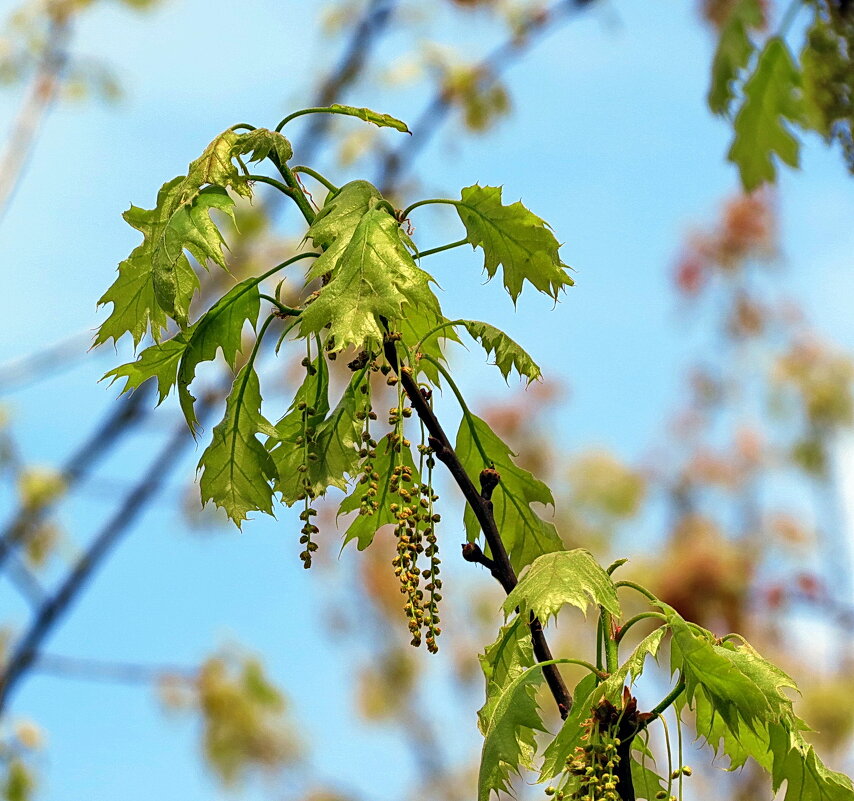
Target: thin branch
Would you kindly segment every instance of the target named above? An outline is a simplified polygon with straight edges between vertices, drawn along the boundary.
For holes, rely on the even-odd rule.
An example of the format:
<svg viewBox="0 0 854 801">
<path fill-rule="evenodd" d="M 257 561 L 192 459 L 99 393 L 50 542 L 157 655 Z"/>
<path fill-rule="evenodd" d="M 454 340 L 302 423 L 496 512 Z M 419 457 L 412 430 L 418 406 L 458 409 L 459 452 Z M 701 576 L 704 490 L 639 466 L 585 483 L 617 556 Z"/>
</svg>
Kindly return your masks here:
<svg viewBox="0 0 854 801">
<path fill-rule="evenodd" d="M 182 454 L 194 441 L 187 435 L 185 424 L 176 427 L 165 445 L 138 483 L 95 538 L 85 553 L 54 595 L 41 606 L 30 626 L 14 649 L 0 678 L 0 715 L 4 711 L 11 694 L 24 674 L 37 658 L 42 645 L 85 587 L 95 571 L 136 521 L 150 500 L 156 496 L 170 474 L 177 466 Z M 198 407 L 199 422 L 207 418 L 214 404 L 216 394 L 212 393 L 202 399 Z"/>
<path fill-rule="evenodd" d="M 190 683 L 198 677 L 198 669 L 174 665 L 151 665 L 109 661 L 52 654 L 40 654 L 33 663 L 32 670 L 41 674 L 70 679 L 135 685 L 140 684 L 153 684 L 166 679 L 176 679 Z"/>
<path fill-rule="evenodd" d="M 510 561 L 494 517 L 490 486 L 495 471 L 484 471 L 487 475 L 481 474 L 482 491 L 477 490 L 459 459 L 439 421 L 408 368 L 400 368 L 394 341 L 387 341 L 384 348 L 386 359 L 398 376 L 402 386 L 413 408 L 430 435 L 430 444 L 437 458 L 445 464 L 476 517 L 492 554 L 492 574 L 508 595 L 519 582 Z M 543 667 L 543 672 L 562 718 L 566 718 L 572 706 L 572 698 L 556 666 L 550 664 Z M 537 662 L 549 662 L 553 658 L 540 621 L 532 616 L 529 626 Z"/>
<path fill-rule="evenodd" d="M 370 52 L 378 38 L 385 32 L 391 22 L 399 0 L 370 0 L 368 6 L 354 29 L 350 40 L 337 66 L 322 83 L 316 92 L 314 106 L 327 106 L 340 101 L 344 91 L 353 85 L 362 72 L 366 63 Z M 332 121 L 328 114 L 311 115 L 304 133 L 298 141 L 295 149 L 305 163 L 312 161 L 324 136 L 328 133 Z"/>
<path fill-rule="evenodd" d="M 493 85 L 507 68 L 522 57 L 569 16 L 571 12 L 587 4 L 586 0 L 558 0 L 551 8 L 532 13 L 510 38 L 496 48 L 473 68 L 477 76 L 478 88 L 486 89 Z M 441 86 L 436 94 L 423 110 L 412 127 L 413 135 L 395 149 L 386 155 L 379 167 L 377 184 L 384 195 L 390 192 L 394 186 L 398 185 L 417 156 L 436 134 L 456 106 L 454 92 Z"/>
</svg>

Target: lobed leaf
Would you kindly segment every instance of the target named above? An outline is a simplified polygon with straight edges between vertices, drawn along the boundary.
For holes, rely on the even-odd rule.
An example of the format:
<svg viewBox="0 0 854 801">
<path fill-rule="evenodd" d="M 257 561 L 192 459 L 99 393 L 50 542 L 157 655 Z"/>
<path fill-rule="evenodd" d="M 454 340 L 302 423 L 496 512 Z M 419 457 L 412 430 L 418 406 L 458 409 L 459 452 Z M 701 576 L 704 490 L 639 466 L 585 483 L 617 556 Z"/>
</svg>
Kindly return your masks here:
<svg viewBox="0 0 854 801">
<path fill-rule="evenodd" d="M 222 351 L 223 356 L 230 367 L 235 368 L 242 344 L 242 334 L 245 323 L 256 324 L 260 308 L 260 296 L 257 278 L 249 278 L 235 285 L 202 316 L 186 334 L 187 343 L 181 355 L 177 378 L 180 404 L 191 431 L 195 432 L 197 421 L 194 409 L 194 398 L 189 390 L 198 364 L 215 359 L 218 350 Z"/>
<path fill-rule="evenodd" d="M 276 476 L 275 464 L 269 453 L 257 438 L 258 434 L 275 436 L 275 430 L 261 414 L 261 397 L 258 376 L 249 363 L 238 373 L 226 402 L 225 418 L 213 429 L 212 441 L 203 453 L 197 469 L 201 470 L 200 484 L 202 504 L 212 501 L 226 512 L 239 528 L 250 511 L 261 511 L 271 515 L 273 495 L 270 483 Z"/>
<path fill-rule="evenodd" d="M 111 384 L 119 378 L 126 379 L 120 395 L 137 388 L 152 378 L 156 378 L 159 396 L 158 405 L 162 403 L 177 380 L 179 364 L 188 344 L 188 340 L 193 329 L 192 327 L 161 343 L 157 343 L 143 350 L 135 361 L 121 365 L 107 372 L 101 380 L 111 378 Z"/>
<path fill-rule="evenodd" d="M 383 320 L 396 319 L 404 315 L 404 309 L 414 308 L 423 313 L 431 314 L 438 320 L 441 314 L 438 301 L 429 286 L 433 278 L 417 266 L 401 240 L 399 225 L 385 210 L 375 208 L 364 214 L 353 231 L 351 239 L 341 253 L 339 263 L 330 280 L 300 317 L 300 329 L 303 336 L 329 328 L 329 336 L 334 339 L 334 350 L 338 351 L 351 346 L 357 349 L 380 349 L 384 334 Z M 314 263 L 313 272 L 330 251 L 328 250 Z"/>
<path fill-rule="evenodd" d="M 470 320 L 462 320 L 461 323 L 472 337 L 481 343 L 488 356 L 495 353 L 495 362 L 506 381 L 511 369 L 515 369 L 520 376 L 528 379 L 528 383 L 541 378 L 541 370 L 526 351 L 507 335 L 497 328 L 487 323 Z"/>
<path fill-rule="evenodd" d="M 262 128 L 257 128 L 241 135 L 232 148 L 232 156 L 248 155 L 251 162 L 259 162 L 266 158 L 272 153 L 279 163 L 284 164 L 293 157 L 293 149 L 288 139 L 278 132 Z"/>
<path fill-rule="evenodd" d="M 738 0 L 732 7 L 720 33 L 718 43 L 712 64 L 711 83 L 707 98 L 710 109 L 716 114 L 724 115 L 728 113 L 735 96 L 733 85 L 747 65 L 756 47 L 749 34 L 750 29 L 761 27 L 763 19 L 763 12 L 759 0 Z"/>
<path fill-rule="evenodd" d="M 780 37 L 772 37 L 766 44 L 753 74 L 745 84 L 743 104 L 734 121 L 735 137 L 727 158 L 738 166 L 742 183 L 746 191 L 752 191 L 765 182 L 773 182 L 776 175 L 774 155 L 789 166 L 796 167 L 799 161 L 799 143 L 784 122 L 801 123 L 804 116 L 803 102 L 800 93 L 801 76 L 786 44 Z"/>
<path fill-rule="evenodd" d="M 621 611 L 615 587 L 610 577 L 586 549 L 578 549 L 548 553 L 538 557 L 508 596 L 503 605 L 505 616 L 511 615 L 517 608 L 520 616 L 524 617 L 532 612 L 544 625 L 567 604 L 577 607 L 586 615 L 589 605 L 601 606 L 615 616 L 619 616 Z"/>
<path fill-rule="evenodd" d="M 543 554 L 563 550 L 563 544 L 553 524 L 542 519 L 531 507 L 532 502 L 554 506 L 554 498 L 549 488 L 528 471 L 516 465 L 512 459 L 515 455 L 505 443 L 494 433 L 486 422 L 474 415 L 466 414 L 461 422 L 455 445 L 455 450 L 464 468 L 475 481 L 483 468 L 491 465 L 485 463 L 475 442 L 473 430 L 483 447 L 490 463 L 499 472 L 501 479 L 493 494 L 493 513 L 513 567 L 517 572 Z M 468 505 L 463 516 L 468 540 L 475 541 L 479 534 L 479 523 Z"/>
<path fill-rule="evenodd" d="M 490 279 L 494 276 L 499 266 L 503 266 L 503 281 L 505 287 L 515 302 L 522 290 L 524 281 L 528 281 L 540 291 L 557 300 L 561 288 L 575 284 L 559 256 L 559 244 L 547 223 L 518 202 L 506 206 L 502 204 L 502 188 L 475 185 L 463 189 L 456 207 L 461 220 L 466 228 L 468 241 L 474 248 L 481 247 L 484 253 L 484 267 Z"/>
</svg>

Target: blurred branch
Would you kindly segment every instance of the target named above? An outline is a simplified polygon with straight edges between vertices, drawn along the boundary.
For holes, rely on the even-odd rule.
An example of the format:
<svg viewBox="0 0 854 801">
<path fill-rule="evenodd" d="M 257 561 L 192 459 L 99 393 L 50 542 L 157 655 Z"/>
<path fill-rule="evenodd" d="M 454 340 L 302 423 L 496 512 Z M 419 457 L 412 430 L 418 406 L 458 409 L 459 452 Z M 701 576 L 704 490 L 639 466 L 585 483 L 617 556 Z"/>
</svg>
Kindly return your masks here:
<svg viewBox="0 0 854 801">
<path fill-rule="evenodd" d="M 392 19 L 398 0 L 369 0 L 367 8 L 355 27 L 349 42 L 337 66 L 321 84 L 317 91 L 313 105 L 327 106 L 341 101 L 343 92 L 353 84 L 362 72 L 372 47 L 381 34 L 385 31 Z M 326 114 L 315 114 L 310 116 L 307 129 L 298 143 L 296 149 L 304 161 L 311 161 L 323 138 L 328 133 L 332 120 L 331 116 Z"/>
<path fill-rule="evenodd" d="M 511 37 L 495 49 L 474 67 L 480 89 L 485 89 L 493 85 L 505 70 L 521 58 L 568 17 L 571 12 L 589 4 L 589 0 L 559 0 L 551 8 L 533 13 L 519 26 Z M 386 155 L 379 166 L 377 184 L 384 195 L 390 192 L 399 183 L 418 155 L 436 134 L 455 107 L 455 93 L 449 87 L 440 87 L 437 93 L 424 109 L 411 128 L 413 134 L 396 149 Z"/>
<path fill-rule="evenodd" d="M 50 19 L 43 53 L 29 90 L 28 95 L 12 127 L 3 156 L 0 160 L 0 223 L 4 218 L 30 155 L 41 124 L 54 101 L 68 57 L 67 48 L 70 29 L 67 14 L 53 14 Z"/>
<path fill-rule="evenodd" d="M 186 426 L 183 422 L 173 429 L 172 435 L 141 479 L 99 533 L 55 594 L 41 606 L 30 626 L 13 651 L 0 679 L 0 714 L 4 710 L 10 695 L 25 672 L 37 658 L 42 644 L 85 587 L 95 571 L 124 535 L 129 532 L 146 506 L 157 494 L 172 470 L 176 468 L 183 453 L 194 441 L 187 435 Z M 198 417 L 202 423 L 210 414 L 215 402 L 224 393 L 221 391 L 204 396 L 198 407 Z"/>
<path fill-rule="evenodd" d="M 51 345 L 39 351 L 0 365 L 0 394 L 18 389 L 46 378 L 50 378 L 85 358 L 92 339 L 91 331 L 86 330 Z"/>
<path fill-rule="evenodd" d="M 196 681 L 198 669 L 185 666 L 167 665 L 151 665 L 72 657 L 53 654 L 39 654 L 33 663 L 32 669 L 41 674 L 63 678 L 124 684 L 153 684 L 165 679 L 177 679 L 189 682 Z"/>
</svg>

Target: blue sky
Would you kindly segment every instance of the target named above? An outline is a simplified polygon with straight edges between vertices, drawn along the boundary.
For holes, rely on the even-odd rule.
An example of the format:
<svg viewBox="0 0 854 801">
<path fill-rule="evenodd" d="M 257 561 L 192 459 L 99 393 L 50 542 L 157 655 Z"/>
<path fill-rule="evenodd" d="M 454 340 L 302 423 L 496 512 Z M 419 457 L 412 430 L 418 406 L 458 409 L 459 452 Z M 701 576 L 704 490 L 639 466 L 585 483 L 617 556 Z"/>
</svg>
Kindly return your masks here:
<svg viewBox="0 0 854 801">
<path fill-rule="evenodd" d="M 627 458 L 638 458 L 663 429 L 662 411 L 673 406 L 687 362 L 704 344 L 680 318 L 670 283 L 670 268 L 686 230 L 713 218 L 722 199 L 737 189 L 736 171 L 724 161 L 731 129 L 708 113 L 704 101 L 713 41 L 698 23 L 692 3 L 613 0 L 567 24 L 506 74 L 514 101 L 514 115 L 483 138 L 459 140 L 453 122 L 420 157 L 416 169 L 430 193 L 450 193 L 472 183 L 502 184 L 507 202 L 519 198 L 553 225 L 578 282 L 558 307 L 525 291 L 516 310 L 498 283 L 483 285 L 477 256 L 456 251 L 435 257 L 429 267 L 442 286 L 445 314 L 495 321 L 528 348 L 547 374 L 571 386 L 571 398 L 561 412 L 558 436 L 568 447 L 605 444 Z M 340 44 L 319 37 L 315 17 L 322 4 L 258 0 L 236 3 L 172 0 L 150 15 L 137 16 L 109 5 L 86 15 L 77 32 L 74 52 L 98 55 L 115 68 L 127 94 L 120 106 L 66 105 L 55 111 L 45 126 L 23 184 L 1 228 L 0 364 L 99 324 L 96 301 L 139 236 L 120 220 L 129 203 L 150 205 L 161 182 L 179 173 L 217 132 L 240 120 L 267 126 L 309 98 L 313 71 L 330 66 Z M 346 664 L 331 637 L 317 636 L 304 622 L 323 597 L 299 564 L 290 514 L 209 538 L 190 535 L 170 502 L 148 512 L 50 641 L 52 650 L 81 656 L 189 664 L 231 638 L 267 655 L 272 676 L 287 689 L 319 755 L 320 773 L 381 799 L 396 798 L 411 771 L 406 752 L 389 732 L 361 731 L 351 718 Z M 32 677 L 16 697 L 13 713 L 36 720 L 48 732 L 43 801 L 173 798 L 189 801 L 226 797 L 201 770 L 191 722 L 165 719 L 151 695 L 143 690 Z M 780 196 L 787 269 L 779 277 L 821 330 L 847 348 L 854 346 L 851 306 L 854 198 L 839 156 L 811 137 L 804 143 L 802 172 L 783 171 Z M 113 401 L 117 391 L 96 382 L 117 357 L 105 347 L 68 371 L 4 398 L 28 461 L 55 465 Z M 154 416 L 155 424 L 124 445 L 98 473 L 109 481 L 133 480 L 176 415 L 171 400 Z M 423 100 L 387 90 L 353 92 L 343 99 L 412 120 Z M 463 388 L 472 400 L 510 393 L 474 351 L 466 356 Z M 106 514 L 98 495 L 91 492 L 76 499 L 62 515 L 71 531 L 93 531 Z M 418 210 L 416 240 L 427 246 L 457 238 L 452 221 L 431 206 Z M 436 25 L 447 42 L 466 54 L 481 53 L 492 26 Z M 2 134 L 20 102 L 20 92 L 0 94 Z M 476 743 L 473 713 L 454 735 L 462 746 Z M 0 601 L 21 622 L 24 608 L 5 590 Z M 373 779 L 391 763 L 402 767 L 381 789 Z M 389 60 L 404 43 L 397 34 L 380 51 Z M 278 797 L 263 786 L 247 788 L 245 798 Z M 360 175 L 328 168 L 339 184 Z M 197 454 L 176 475 L 188 479 Z M 4 15 L 14 5 L 0 0 Z"/>
</svg>

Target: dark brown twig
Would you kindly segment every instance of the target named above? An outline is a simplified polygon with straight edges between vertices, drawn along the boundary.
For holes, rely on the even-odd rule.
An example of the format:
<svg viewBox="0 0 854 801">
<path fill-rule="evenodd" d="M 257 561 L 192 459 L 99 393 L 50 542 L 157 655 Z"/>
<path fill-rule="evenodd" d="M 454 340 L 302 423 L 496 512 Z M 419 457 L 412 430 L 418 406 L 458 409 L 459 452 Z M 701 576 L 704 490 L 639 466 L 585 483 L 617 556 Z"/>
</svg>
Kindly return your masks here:
<svg viewBox="0 0 854 801">
<path fill-rule="evenodd" d="M 384 350 L 387 361 L 399 377 L 402 386 L 413 408 L 430 435 L 429 443 L 435 453 L 436 458 L 446 466 L 472 510 L 480 526 L 492 556 L 490 571 L 508 595 L 518 582 L 494 517 L 491 498 L 477 490 L 458 457 L 438 419 L 408 368 L 400 368 L 394 341 L 386 341 Z M 542 670 L 562 718 L 566 718 L 572 706 L 572 697 L 555 665 L 545 665 Z M 529 625 L 535 656 L 539 662 L 551 661 L 553 657 L 539 620 L 533 616 Z"/>
</svg>

